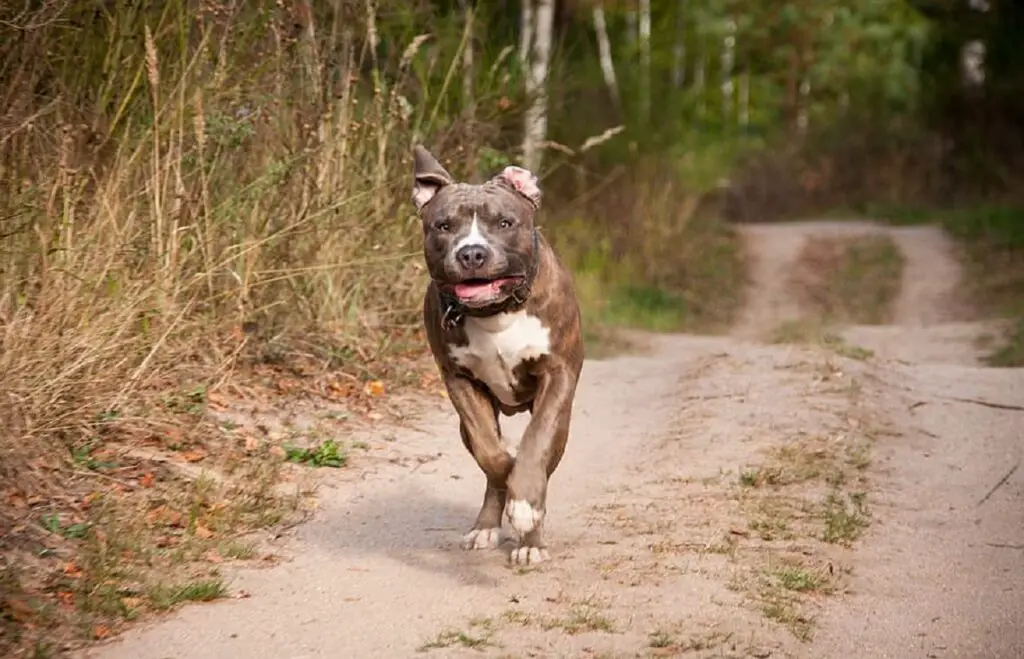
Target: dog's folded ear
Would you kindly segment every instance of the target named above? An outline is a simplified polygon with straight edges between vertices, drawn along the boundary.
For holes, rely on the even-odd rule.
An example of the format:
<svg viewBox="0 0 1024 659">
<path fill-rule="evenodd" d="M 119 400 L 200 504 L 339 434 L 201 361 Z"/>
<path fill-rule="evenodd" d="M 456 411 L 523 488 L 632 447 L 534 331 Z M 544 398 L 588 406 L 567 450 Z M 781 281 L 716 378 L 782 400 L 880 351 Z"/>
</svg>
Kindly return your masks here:
<svg viewBox="0 0 1024 659">
<path fill-rule="evenodd" d="M 413 149 L 414 169 L 414 181 L 412 199 L 418 211 L 422 209 L 437 193 L 442 187 L 454 183 L 454 179 L 427 149 L 420 145 L 415 145 Z"/>
<path fill-rule="evenodd" d="M 527 198 L 535 208 L 539 208 L 542 197 L 542 193 L 539 187 L 537 176 L 528 170 L 517 166 L 509 166 L 506 167 L 491 180 L 498 180 L 507 184 L 515 190 Z"/>
</svg>

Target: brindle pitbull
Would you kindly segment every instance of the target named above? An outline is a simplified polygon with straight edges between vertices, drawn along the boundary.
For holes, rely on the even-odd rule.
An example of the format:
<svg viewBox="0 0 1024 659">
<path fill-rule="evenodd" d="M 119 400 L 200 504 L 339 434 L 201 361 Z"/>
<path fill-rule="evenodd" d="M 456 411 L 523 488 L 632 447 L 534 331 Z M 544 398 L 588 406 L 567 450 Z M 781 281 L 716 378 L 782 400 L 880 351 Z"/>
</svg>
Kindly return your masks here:
<svg viewBox="0 0 1024 659">
<path fill-rule="evenodd" d="M 533 223 L 542 196 L 533 173 L 512 165 L 480 185 L 457 182 L 425 148 L 415 146 L 413 200 L 422 220 L 425 259 L 432 280 L 424 298 L 424 319 L 429 345 L 459 418 L 462 441 L 488 479 L 481 508 L 462 545 L 467 549 L 497 548 L 503 513 L 521 539 L 509 559 L 518 564 L 538 563 L 549 557 L 542 535 L 548 482 L 565 452 L 574 397 L 584 358 L 580 313 L 571 277 Z M 498 412 L 508 416 L 529 410 L 531 417 L 514 459 L 502 442 Z"/>
</svg>

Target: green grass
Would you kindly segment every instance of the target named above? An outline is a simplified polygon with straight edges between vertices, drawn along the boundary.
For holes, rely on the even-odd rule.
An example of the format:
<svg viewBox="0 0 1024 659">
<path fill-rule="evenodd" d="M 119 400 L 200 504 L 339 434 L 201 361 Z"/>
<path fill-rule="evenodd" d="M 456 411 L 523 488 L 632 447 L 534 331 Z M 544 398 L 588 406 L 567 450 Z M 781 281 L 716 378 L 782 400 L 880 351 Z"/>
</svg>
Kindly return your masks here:
<svg viewBox="0 0 1024 659">
<path fill-rule="evenodd" d="M 341 446 L 334 439 L 328 439 L 315 446 L 307 448 L 285 447 L 286 459 L 290 462 L 309 465 L 315 467 L 323 467 L 340 468 L 346 464 L 348 457 Z"/>
<path fill-rule="evenodd" d="M 650 286 L 639 286 L 626 284 L 613 289 L 610 293 L 603 316 L 605 321 L 612 325 L 634 326 L 653 331 L 672 331 L 685 327 L 689 314 L 688 304 L 683 296 L 669 292 Z"/>
<path fill-rule="evenodd" d="M 823 588 L 827 581 L 820 575 L 800 566 L 788 566 L 777 570 L 772 573 L 772 577 L 785 589 L 798 592 L 808 592 L 817 591 Z"/>
<path fill-rule="evenodd" d="M 165 610 L 186 602 L 204 602 L 222 598 L 228 594 L 227 587 L 221 579 L 205 579 L 174 586 L 157 586 L 150 590 L 149 597 L 154 607 Z"/>
<path fill-rule="evenodd" d="M 1014 327 L 990 352 L 986 360 L 992 366 L 1024 366 L 1024 207 L 1001 205 L 991 205 L 947 210 L 901 209 L 880 209 L 876 211 L 878 215 L 897 225 L 938 224 L 964 247 L 968 277 L 966 292 L 977 313 L 983 316 L 1014 318 Z"/>
<path fill-rule="evenodd" d="M 869 519 L 863 493 L 851 493 L 847 494 L 836 488 L 827 495 L 822 507 L 824 526 L 822 538 L 825 542 L 844 545 L 849 545 L 860 537 L 869 525 Z"/>
<path fill-rule="evenodd" d="M 1010 329 L 1003 338 L 1001 344 L 986 357 L 985 361 L 989 366 L 1004 367 L 1019 367 L 1024 366 L 1024 314 L 1016 319 Z"/>
<path fill-rule="evenodd" d="M 801 252 L 791 274 L 792 284 L 800 296 L 803 305 L 824 324 L 837 323 L 882 324 L 890 319 L 894 302 L 900 290 L 904 261 L 902 254 L 891 238 L 884 236 L 869 236 L 850 240 L 820 239 L 809 240 Z"/>
<path fill-rule="evenodd" d="M 619 237 L 629 243 L 612 250 L 610 239 L 587 235 L 596 228 L 580 221 L 565 221 L 554 233 L 553 242 L 561 257 L 572 270 L 583 314 L 585 335 L 591 340 L 587 347 L 608 342 L 616 328 L 628 328 L 657 332 L 717 332 L 730 326 L 741 303 L 746 270 L 737 236 L 721 221 L 715 218 L 687 219 L 681 210 L 676 225 L 661 231 L 637 229 L 635 234 Z M 610 352 L 621 351 L 625 348 L 611 340 Z M 666 210 L 662 220 L 672 215 Z M 684 206 L 685 198 L 676 201 Z"/>
<path fill-rule="evenodd" d="M 768 338 L 771 343 L 778 344 L 793 344 L 816 345 L 830 350 L 843 357 L 864 361 L 874 356 L 874 352 L 869 349 L 849 343 L 842 337 L 829 329 L 820 319 L 805 318 L 798 320 L 784 321 L 771 331 Z"/>
</svg>

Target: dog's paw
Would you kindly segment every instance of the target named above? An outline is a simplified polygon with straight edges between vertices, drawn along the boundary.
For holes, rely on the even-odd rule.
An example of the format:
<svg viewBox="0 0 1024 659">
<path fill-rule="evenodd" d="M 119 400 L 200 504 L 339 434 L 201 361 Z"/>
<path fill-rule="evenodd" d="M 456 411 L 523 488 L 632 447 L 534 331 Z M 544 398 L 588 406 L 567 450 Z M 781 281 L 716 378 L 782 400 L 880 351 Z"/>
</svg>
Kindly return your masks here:
<svg viewBox="0 0 1024 659">
<path fill-rule="evenodd" d="M 514 530 L 520 534 L 524 535 L 533 531 L 539 526 L 540 522 L 544 515 L 544 511 L 535 509 L 529 502 L 521 499 L 515 499 L 508 501 L 505 511 L 506 516 Z"/>
<path fill-rule="evenodd" d="M 509 559 L 510 564 L 522 566 L 536 565 L 549 560 L 550 556 L 548 551 L 544 548 L 532 546 L 520 546 L 510 552 Z"/>
<path fill-rule="evenodd" d="M 499 546 L 500 538 L 500 528 L 473 529 L 463 536 L 462 546 L 464 550 L 479 550 L 494 549 Z"/>
</svg>

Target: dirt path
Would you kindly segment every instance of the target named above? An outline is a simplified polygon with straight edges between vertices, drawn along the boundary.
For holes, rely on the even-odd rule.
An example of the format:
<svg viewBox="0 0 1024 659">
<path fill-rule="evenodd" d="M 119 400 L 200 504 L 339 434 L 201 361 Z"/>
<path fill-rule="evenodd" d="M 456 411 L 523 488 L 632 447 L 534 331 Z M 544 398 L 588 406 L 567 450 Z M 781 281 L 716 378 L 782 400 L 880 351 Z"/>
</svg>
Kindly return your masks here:
<svg viewBox="0 0 1024 659">
<path fill-rule="evenodd" d="M 289 559 L 275 568 L 237 571 L 231 588 L 248 596 L 227 602 L 186 607 L 168 619 L 139 629 L 87 655 L 111 659 L 381 657 L 443 656 L 532 657 L 930 657 L 1024 657 L 1024 469 L 1015 471 L 986 497 L 1021 457 L 1024 412 L 988 406 L 1024 402 L 1024 372 L 978 368 L 972 352 L 973 324 L 943 324 L 959 274 L 944 235 L 925 228 L 892 232 L 908 260 L 896 327 L 847 330 L 847 339 L 876 350 L 877 357 L 864 363 L 809 348 L 765 346 L 749 340 L 797 310 L 784 287 L 784 271 L 809 233 L 879 231 L 872 224 L 818 224 L 749 227 L 755 286 L 735 337 L 656 336 L 648 354 L 587 363 L 576 409 L 573 439 L 551 486 L 548 529 L 553 561 L 531 572 L 509 568 L 499 552 L 462 552 L 457 543 L 475 514 L 483 479 L 457 439 L 455 417 L 443 400 L 424 412 L 417 429 L 399 432 L 383 459 L 363 461 L 364 476 L 325 483 L 316 519 L 296 529 L 281 549 Z M 842 544 L 864 526 L 863 492 L 871 512 L 870 524 L 851 550 Z M 505 433 L 518 437 L 526 418 L 505 421 Z"/>
</svg>

